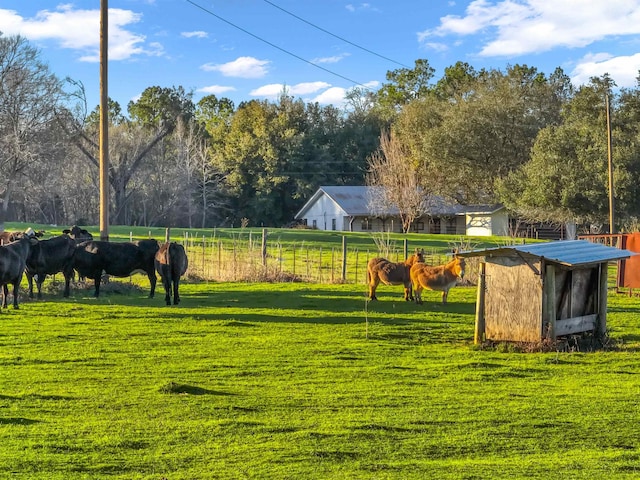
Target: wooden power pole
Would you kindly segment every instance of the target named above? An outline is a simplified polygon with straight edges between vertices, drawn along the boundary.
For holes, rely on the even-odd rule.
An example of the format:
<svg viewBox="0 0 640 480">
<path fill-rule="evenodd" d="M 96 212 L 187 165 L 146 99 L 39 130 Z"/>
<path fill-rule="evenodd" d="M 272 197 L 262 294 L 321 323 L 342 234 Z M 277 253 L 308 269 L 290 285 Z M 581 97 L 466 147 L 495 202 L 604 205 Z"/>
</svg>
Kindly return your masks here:
<svg viewBox="0 0 640 480">
<path fill-rule="evenodd" d="M 609 97 L 607 93 L 606 98 L 605 96 L 606 102 L 607 134 L 608 158 L 609 194 L 609 234 L 615 234 L 614 201 L 614 190 L 613 173 L 612 150 L 612 140 L 611 123 L 610 112 Z"/>
<path fill-rule="evenodd" d="M 99 142 L 100 184 L 100 239 L 106 242 L 109 238 L 109 157 L 108 150 L 109 146 L 108 137 L 108 112 L 109 108 L 108 103 L 108 0 L 101 0 L 100 23 L 100 135 Z"/>
</svg>

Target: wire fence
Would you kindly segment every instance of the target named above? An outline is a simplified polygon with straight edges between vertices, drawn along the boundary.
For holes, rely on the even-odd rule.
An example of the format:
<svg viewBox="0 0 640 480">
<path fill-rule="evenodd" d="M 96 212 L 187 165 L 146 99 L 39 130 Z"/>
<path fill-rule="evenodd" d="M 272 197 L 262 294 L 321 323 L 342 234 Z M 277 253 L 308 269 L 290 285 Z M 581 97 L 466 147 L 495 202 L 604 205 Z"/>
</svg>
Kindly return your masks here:
<svg viewBox="0 0 640 480">
<path fill-rule="evenodd" d="M 344 239 L 341 247 L 321 247 L 307 244 L 295 245 L 285 245 L 277 241 L 269 242 L 266 237 L 241 239 L 224 242 L 214 237 L 203 237 L 185 236 L 181 242 L 185 248 L 189 261 L 188 278 L 212 281 L 273 281 L 277 282 L 296 281 L 315 283 L 366 283 L 366 272 L 369 259 L 381 256 L 398 263 L 405 260 L 408 249 L 406 243 L 401 247 L 392 246 L 381 252 L 375 249 L 350 248 Z M 432 265 L 440 265 L 450 260 L 451 256 L 445 252 L 433 251 L 425 253 L 425 263 Z"/>
</svg>

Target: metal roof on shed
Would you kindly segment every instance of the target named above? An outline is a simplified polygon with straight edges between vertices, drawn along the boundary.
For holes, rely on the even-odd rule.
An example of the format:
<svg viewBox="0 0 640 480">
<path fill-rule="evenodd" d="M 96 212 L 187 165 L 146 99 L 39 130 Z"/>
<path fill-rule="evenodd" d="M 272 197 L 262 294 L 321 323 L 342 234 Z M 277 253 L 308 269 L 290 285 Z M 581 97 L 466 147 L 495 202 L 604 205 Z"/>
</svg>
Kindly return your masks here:
<svg viewBox="0 0 640 480">
<path fill-rule="evenodd" d="M 568 266 L 574 266 L 599 263 L 628 258 L 637 253 L 583 240 L 565 240 L 551 242 L 497 247 L 464 252 L 460 252 L 459 256 L 496 256 L 511 255 L 515 253 L 534 257 L 543 258 L 548 261 Z"/>
</svg>

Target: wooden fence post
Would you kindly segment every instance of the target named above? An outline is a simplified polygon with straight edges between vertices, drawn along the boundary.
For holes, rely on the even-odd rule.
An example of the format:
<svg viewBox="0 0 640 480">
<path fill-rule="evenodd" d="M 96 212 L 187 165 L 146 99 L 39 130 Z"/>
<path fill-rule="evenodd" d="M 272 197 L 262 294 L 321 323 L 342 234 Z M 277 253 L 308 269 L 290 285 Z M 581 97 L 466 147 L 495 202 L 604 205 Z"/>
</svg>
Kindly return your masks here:
<svg viewBox="0 0 640 480">
<path fill-rule="evenodd" d="M 170 241 L 170 229 L 168 226 L 165 231 L 165 243 L 171 242 Z"/>
<path fill-rule="evenodd" d="M 341 280 L 344 284 L 346 281 L 346 274 L 347 252 L 347 240 L 346 236 L 342 236 L 342 257 L 341 276 Z"/>
<path fill-rule="evenodd" d="M 335 283 L 334 267 L 335 265 L 335 247 L 332 247 L 331 264 L 331 283 Z"/>
<path fill-rule="evenodd" d="M 267 230 L 265 227 L 262 231 L 262 239 L 261 252 L 262 264 L 265 268 L 266 267 L 267 263 Z"/>
<path fill-rule="evenodd" d="M 550 340 L 555 341 L 556 337 L 555 331 L 556 329 L 556 311 L 557 307 L 556 300 L 555 265 L 543 261 L 541 267 L 543 272 L 543 323 L 546 327 L 546 333 L 543 329 L 543 336 L 545 332 Z"/>
<path fill-rule="evenodd" d="M 485 335 L 485 299 L 486 281 L 485 277 L 486 271 L 486 262 L 480 262 L 480 271 L 478 281 L 478 286 L 476 308 L 475 325 L 474 344 L 480 344 L 483 342 Z"/>
<path fill-rule="evenodd" d="M 292 268 L 293 272 L 292 272 L 294 279 L 296 275 L 296 249 L 294 244 L 292 254 L 293 252 L 292 264 Z"/>
</svg>

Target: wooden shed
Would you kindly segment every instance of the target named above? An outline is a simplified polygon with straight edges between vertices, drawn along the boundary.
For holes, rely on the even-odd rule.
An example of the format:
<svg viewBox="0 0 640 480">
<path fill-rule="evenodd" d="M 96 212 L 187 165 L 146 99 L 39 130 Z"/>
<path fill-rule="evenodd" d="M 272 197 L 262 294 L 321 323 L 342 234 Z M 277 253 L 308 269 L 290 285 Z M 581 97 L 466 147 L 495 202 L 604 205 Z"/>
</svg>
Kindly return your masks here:
<svg viewBox="0 0 640 480">
<path fill-rule="evenodd" d="M 633 252 L 580 240 L 553 242 L 499 247 L 458 253 L 462 256 L 484 256 L 480 266 L 476 312 L 476 325 L 475 342 L 480 344 L 483 340 L 528 342 L 538 342 L 548 338 L 554 340 L 560 336 L 589 332 L 602 336 L 606 331 L 608 272 L 609 262 L 633 256 Z"/>
</svg>

